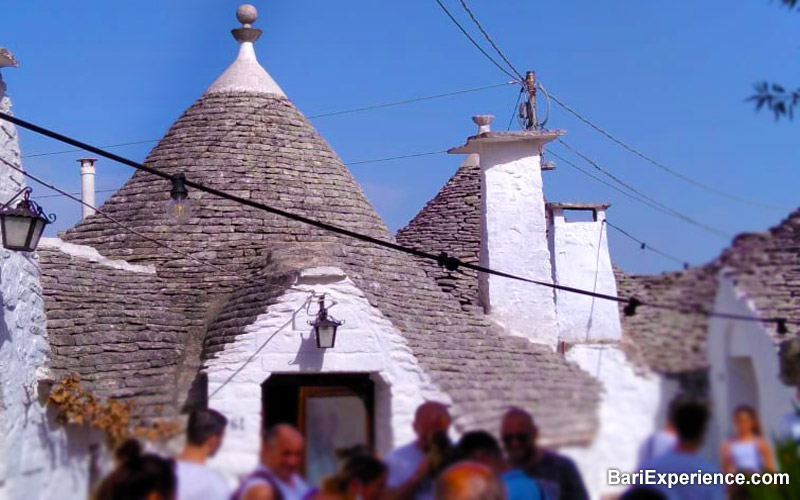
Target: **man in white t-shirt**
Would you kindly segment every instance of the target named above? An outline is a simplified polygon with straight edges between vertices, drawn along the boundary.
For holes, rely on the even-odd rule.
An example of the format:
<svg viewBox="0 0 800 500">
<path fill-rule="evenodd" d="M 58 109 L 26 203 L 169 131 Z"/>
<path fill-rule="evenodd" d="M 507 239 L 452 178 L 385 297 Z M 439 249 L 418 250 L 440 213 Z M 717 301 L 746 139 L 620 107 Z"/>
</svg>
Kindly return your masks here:
<svg viewBox="0 0 800 500">
<path fill-rule="evenodd" d="M 658 473 L 695 474 L 699 472 L 715 474 L 720 473 L 720 469 L 699 456 L 698 451 L 702 445 L 709 417 L 709 412 L 706 406 L 696 402 L 687 401 L 679 404 L 674 410 L 672 418 L 678 437 L 678 442 L 673 450 L 662 455 L 646 461 L 641 466 L 642 470 L 654 470 Z M 671 500 L 724 500 L 725 495 L 724 485 L 716 484 L 699 484 L 696 480 L 694 484 L 676 484 L 670 488 L 666 485 L 656 485 L 652 488 L 658 490 Z"/>
<path fill-rule="evenodd" d="M 227 419 L 217 411 L 210 409 L 201 409 L 195 411 L 190 415 L 187 426 L 187 440 L 184 450 L 178 457 L 176 468 L 178 483 L 177 500 L 227 500 L 230 495 L 230 490 L 221 476 L 206 465 L 207 459 L 213 456 L 222 445 Z"/>
<path fill-rule="evenodd" d="M 433 496 L 433 474 L 435 466 L 428 455 L 435 446 L 434 440 L 447 435 L 451 420 L 448 410 L 443 404 L 435 402 L 426 402 L 416 410 L 413 427 L 418 439 L 408 444 L 400 447 L 391 452 L 385 460 L 389 470 L 387 485 L 387 498 L 391 500 L 431 500 Z"/>
</svg>

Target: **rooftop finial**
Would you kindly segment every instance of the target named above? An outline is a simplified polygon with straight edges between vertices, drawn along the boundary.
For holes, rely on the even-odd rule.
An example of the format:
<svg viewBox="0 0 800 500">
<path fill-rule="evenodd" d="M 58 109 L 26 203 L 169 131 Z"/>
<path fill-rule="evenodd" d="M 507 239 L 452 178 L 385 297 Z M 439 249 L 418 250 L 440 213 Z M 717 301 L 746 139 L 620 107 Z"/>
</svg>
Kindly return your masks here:
<svg viewBox="0 0 800 500">
<path fill-rule="evenodd" d="M 256 7 L 250 4 L 244 4 L 238 7 L 236 14 L 238 20 L 243 26 L 232 30 L 233 37 L 240 43 L 249 42 L 254 42 L 259 38 L 262 33 L 261 29 L 253 28 L 250 25 L 256 21 L 258 13 Z"/>
<path fill-rule="evenodd" d="M 475 115 L 472 119 L 475 124 L 479 126 L 478 134 L 490 132 L 490 125 L 494 119 L 494 115 Z"/>
</svg>

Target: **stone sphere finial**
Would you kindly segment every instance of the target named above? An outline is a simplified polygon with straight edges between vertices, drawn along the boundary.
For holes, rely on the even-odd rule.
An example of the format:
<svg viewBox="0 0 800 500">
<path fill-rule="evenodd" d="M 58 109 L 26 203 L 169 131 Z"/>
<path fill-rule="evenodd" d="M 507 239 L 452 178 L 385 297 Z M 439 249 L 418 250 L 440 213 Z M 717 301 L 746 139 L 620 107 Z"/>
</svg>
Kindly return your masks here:
<svg viewBox="0 0 800 500">
<path fill-rule="evenodd" d="M 485 133 L 490 131 L 490 126 L 493 121 L 495 117 L 494 115 L 476 115 L 472 117 L 473 122 L 479 127 L 478 134 Z"/>
<path fill-rule="evenodd" d="M 236 12 L 236 15 L 239 22 L 243 24 L 244 27 L 250 27 L 252 23 L 256 21 L 258 13 L 257 9 L 254 5 L 248 4 L 244 4 L 239 6 Z"/>
</svg>

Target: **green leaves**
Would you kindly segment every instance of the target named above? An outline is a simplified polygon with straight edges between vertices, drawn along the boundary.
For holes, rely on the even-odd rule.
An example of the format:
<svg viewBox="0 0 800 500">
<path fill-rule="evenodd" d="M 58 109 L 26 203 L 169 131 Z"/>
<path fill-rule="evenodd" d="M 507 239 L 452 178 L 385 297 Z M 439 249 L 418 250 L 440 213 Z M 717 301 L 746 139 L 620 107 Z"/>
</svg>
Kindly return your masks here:
<svg viewBox="0 0 800 500">
<path fill-rule="evenodd" d="M 772 111 L 776 121 L 782 118 L 787 118 L 792 121 L 795 107 L 800 106 L 800 88 L 794 90 L 788 91 L 782 86 L 776 83 L 770 83 L 765 81 L 754 84 L 754 88 L 756 93 L 746 100 L 755 102 L 756 111 L 766 108 Z M 790 0 L 796 3 L 800 3 L 800 0 Z"/>
</svg>

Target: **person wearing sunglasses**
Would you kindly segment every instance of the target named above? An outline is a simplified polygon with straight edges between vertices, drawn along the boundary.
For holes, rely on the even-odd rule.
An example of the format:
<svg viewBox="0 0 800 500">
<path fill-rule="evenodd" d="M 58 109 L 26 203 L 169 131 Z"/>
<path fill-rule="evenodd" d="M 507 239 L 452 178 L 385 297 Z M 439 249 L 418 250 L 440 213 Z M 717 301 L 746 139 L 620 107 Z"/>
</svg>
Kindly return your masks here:
<svg viewBox="0 0 800 500">
<path fill-rule="evenodd" d="M 589 497 L 581 476 L 573 461 L 564 456 L 537 446 L 538 430 L 533 418 L 527 411 L 519 408 L 510 408 L 502 420 L 501 435 L 509 464 L 512 468 L 521 470 L 530 477 L 535 478 L 549 500 L 588 500 Z"/>
</svg>

